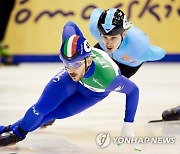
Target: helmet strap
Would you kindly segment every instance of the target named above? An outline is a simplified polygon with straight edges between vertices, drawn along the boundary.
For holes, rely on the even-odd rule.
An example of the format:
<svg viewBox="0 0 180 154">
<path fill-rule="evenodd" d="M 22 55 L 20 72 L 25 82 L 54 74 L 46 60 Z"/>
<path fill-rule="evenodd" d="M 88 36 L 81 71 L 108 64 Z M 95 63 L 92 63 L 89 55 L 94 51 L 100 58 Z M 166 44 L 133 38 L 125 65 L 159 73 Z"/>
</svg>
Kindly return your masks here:
<svg viewBox="0 0 180 154">
<path fill-rule="evenodd" d="M 87 66 L 87 59 L 85 57 L 85 73 L 89 70 L 89 66 Z"/>
<path fill-rule="evenodd" d="M 121 45 L 123 41 L 123 37 L 121 32 L 121 36 L 122 40 L 121 38 L 121 44 L 119 45 Z"/>
<path fill-rule="evenodd" d="M 122 39 L 121 38 L 121 42 L 118 48 L 119 49 L 123 41 L 123 38 L 122 33 L 120 34 Z"/>
</svg>

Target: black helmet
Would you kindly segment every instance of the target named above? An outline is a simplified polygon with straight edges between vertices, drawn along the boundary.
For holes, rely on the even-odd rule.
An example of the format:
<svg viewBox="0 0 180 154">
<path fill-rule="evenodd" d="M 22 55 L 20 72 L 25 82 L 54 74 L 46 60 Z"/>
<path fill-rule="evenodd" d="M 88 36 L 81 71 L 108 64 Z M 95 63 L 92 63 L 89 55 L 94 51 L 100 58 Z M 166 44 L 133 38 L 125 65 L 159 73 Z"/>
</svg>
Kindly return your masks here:
<svg viewBox="0 0 180 154">
<path fill-rule="evenodd" d="M 124 13 L 124 12 L 119 9 L 115 8 L 110 8 L 112 9 L 105 10 L 100 16 L 98 22 L 98 29 L 101 34 L 108 35 L 114 35 L 121 34 L 132 25 L 127 21 L 125 14 Z"/>
</svg>

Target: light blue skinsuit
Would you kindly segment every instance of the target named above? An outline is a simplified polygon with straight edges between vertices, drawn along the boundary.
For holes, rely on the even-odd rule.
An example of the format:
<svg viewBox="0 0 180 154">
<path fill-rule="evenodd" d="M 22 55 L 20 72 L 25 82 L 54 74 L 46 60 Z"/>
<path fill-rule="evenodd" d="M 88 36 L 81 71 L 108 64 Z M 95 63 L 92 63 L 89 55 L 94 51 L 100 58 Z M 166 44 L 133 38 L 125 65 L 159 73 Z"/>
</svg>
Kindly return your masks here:
<svg viewBox="0 0 180 154">
<path fill-rule="evenodd" d="M 136 26 L 132 25 L 127 31 L 122 43 L 118 49 L 111 54 L 110 54 L 107 52 L 113 59 L 120 63 L 131 67 L 135 67 L 140 65 L 144 62 L 149 61 L 154 61 L 162 59 L 165 55 L 165 51 L 161 48 L 157 46 L 151 45 L 149 39 L 147 35 L 138 28 Z M 97 25 L 99 17 L 103 11 L 101 9 L 95 8 L 97 9 L 94 9 L 90 17 L 90 29 L 91 33 L 97 40 L 101 48 L 105 51 L 107 51 L 107 50 L 102 41 L 102 39 L 98 30 Z M 129 60 L 127 60 L 123 59 L 123 56 L 128 56 L 129 58 Z"/>
</svg>

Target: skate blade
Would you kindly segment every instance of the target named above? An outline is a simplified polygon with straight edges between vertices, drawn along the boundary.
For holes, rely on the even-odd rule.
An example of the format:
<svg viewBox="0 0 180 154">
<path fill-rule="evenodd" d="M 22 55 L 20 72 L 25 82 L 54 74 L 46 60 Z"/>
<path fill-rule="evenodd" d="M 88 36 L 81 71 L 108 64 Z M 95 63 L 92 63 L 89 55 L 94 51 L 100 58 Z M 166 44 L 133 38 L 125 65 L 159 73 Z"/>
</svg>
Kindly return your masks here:
<svg viewBox="0 0 180 154">
<path fill-rule="evenodd" d="M 162 122 L 164 122 L 164 120 L 160 119 L 162 120 L 154 120 L 147 122 L 149 123 Z"/>
</svg>

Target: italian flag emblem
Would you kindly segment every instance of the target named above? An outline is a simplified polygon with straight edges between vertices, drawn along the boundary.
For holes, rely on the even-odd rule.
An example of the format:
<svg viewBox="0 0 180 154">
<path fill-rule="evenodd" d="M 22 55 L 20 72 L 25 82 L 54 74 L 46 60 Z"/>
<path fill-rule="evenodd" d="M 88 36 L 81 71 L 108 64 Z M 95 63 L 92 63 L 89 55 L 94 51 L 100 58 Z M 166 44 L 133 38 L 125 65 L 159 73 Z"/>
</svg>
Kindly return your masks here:
<svg viewBox="0 0 180 154">
<path fill-rule="evenodd" d="M 71 57 L 75 55 L 77 50 L 77 44 L 78 38 L 81 36 L 73 35 L 65 41 L 64 48 L 64 53 L 66 56 L 70 58 Z"/>
</svg>

